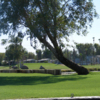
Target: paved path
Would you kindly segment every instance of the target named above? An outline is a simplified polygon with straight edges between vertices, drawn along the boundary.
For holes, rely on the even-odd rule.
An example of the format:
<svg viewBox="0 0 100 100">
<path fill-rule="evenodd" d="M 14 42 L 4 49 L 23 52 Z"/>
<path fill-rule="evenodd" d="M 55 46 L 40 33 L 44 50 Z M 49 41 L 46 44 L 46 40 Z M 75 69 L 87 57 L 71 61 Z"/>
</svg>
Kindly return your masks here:
<svg viewBox="0 0 100 100">
<path fill-rule="evenodd" d="M 62 72 L 61 75 L 68 75 L 76 73 L 77 72 Z"/>
<path fill-rule="evenodd" d="M 61 75 L 68 75 L 75 74 L 77 72 L 62 72 Z M 92 72 L 100 72 L 100 71 L 89 71 Z"/>
<path fill-rule="evenodd" d="M 25 99 L 6 99 L 9 100 L 100 100 L 100 96 L 87 96 L 85 97 L 65 97 L 53 98 L 37 98 Z M 4 99 L 3 98 L 3 100 L 4 100 Z"/>
</svg>

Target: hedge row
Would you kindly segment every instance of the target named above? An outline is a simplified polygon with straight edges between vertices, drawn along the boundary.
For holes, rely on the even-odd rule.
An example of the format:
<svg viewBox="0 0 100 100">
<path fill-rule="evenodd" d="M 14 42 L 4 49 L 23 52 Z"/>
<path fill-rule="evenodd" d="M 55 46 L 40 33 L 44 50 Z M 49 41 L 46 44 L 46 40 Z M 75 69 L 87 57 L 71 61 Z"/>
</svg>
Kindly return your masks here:
<svg viewBox="0 0 100 100">
<path fill-rule="evenodd" d="M 0 70 L 0 73 L 44 73 L 56 75 L 61 75 L 61 71 L 62 70 L 58 69 L 53 70 L 55 69 L 48 69 L 50 70 L 45 69 L 35 70 L 28 70 L 30 69 L 26 70 L 25 69 L 23 70 L 21 69 L 17 70 L 13 69 L 5 70 L 1 69 L 3 70 Z"/>
</svg>

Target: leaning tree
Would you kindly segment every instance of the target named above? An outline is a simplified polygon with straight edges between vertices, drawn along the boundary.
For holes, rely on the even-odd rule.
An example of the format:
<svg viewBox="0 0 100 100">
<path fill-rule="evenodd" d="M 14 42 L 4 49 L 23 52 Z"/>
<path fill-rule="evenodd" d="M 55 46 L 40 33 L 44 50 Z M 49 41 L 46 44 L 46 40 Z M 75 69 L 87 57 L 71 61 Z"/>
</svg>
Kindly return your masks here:
<svg viewBox="0 0 100 100">
<path fill-rule="evenodd" d="M 55 56 L 59 61 L 75 71 L 79 74 L 87 74 L 89 73 L 87 69 L 75 63 L 64 57 L 62 50 L 64 47 L 64 38 L 67 42 L 68 40 L 68 36 L 72 33 L 80 34 L 84 34 L 87 32 L 87 28 L 90 27 L 94 17 L 98 16 L 97 15 L 96 10 L 95 12 L 94 6 L 92 2 L 92 0 L 1 0 L 0 7 L 0 33 L 6 34 L 10 34 L 12 32 L 16 33 L 17 31 L 22 30 L 25 28 L 27 36 L 28 34 L 29 36 L 31 41 L 31 45 L 34 47 L 37 42 L 37 40 L 52 51 Z"/>
</svg>

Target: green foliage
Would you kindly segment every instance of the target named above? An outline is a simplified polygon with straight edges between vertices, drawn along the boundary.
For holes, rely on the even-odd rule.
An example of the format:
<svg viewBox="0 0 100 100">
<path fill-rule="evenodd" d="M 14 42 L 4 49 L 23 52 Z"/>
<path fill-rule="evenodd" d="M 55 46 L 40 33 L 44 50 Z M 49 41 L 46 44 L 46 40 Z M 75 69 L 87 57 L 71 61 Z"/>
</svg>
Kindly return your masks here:
<svg viewBox="0 0 100 100">
<path fill-rule="evenodd" d="M 28 57 L 26 58 L 30 59 L 34 59 L 35 58 L 35 54 L 31 52 L 28 52 Z"/>
<path fill-rule="evenodd" d="M 5 54 L 6 53 L 0 53 L 0 66 L 1 66 L 3 59 L 4 61 Z"/>
<path fill-rule="evenodd" d="M 7 43 L 7 39 L 2 39 L 1 41 L 3 46 L 4 45 Z"/>
<path fill-rule="evenodd" d="M 79 55 L 79 58 L 82 60 L 84 60 L 86 57 L 87 56 L 100 55 L 100 45 L 96 43 L 94 45 L 90 43 L 84 43 L 86 44 L 81 43 L 77 44 L 79 43 L 76 43 L 76 47 L 78 51 Z"/>
<path fill-rule="evenodd" d="M 77 58 L 78 56 L 78 54 L 76 50 L 75 49 L 71 50 L 65 49 L 63 52 L 64 56 L 69 59 L 72 60 L 72 58 L 74 62 L 75 58 Z"/>
<path fill-rule="evenodd" d="M 56 49 L 55 45 L 56 41 L 59 45 L 59 46 L 64 47 L 64 45 L 62 39 L 63 38 L 70 35 L 71 33 L 75 32 L 79 34 L 86 34 L 87 32 L 87 27 L 92 24 L 90 23 L 94 20 L 92 19 L 97 16 L 97 14 L 94 8 L 94 6 L 91 0 L 83 0 L 85 1 L 79 0 L 75 0 L 70 2 L 70 0 L 54 0 L 50 1 L 42 0 L 35 1 L 37 0 L 32 1 L 28 0 L 12 0 L 14 1 L 9 0 L 5 1 L 6 0 L 1 0 L 1 4 L 0 19 L 1 22 L 0 27 L 0 33 L 2 33 L 6 34 L 12 30 L 14 31 L 19 29 L 19 25 L 21 27 L 27 27 L 29 31 L 25 32 L 30 36 L 31 41 L 33 37 L 35 40 L 36 38 L 46 46 L 47 46 L 43 40 L 47 40 L 48 37 Z M 6 17 L 5 15 L 6 13 Z M 54 37 L 54 41 L 53 39 Z"/>
<path fill-rule="evenodd" d="M 48 49 L 45 49 L 43 52 L 43 56 L 41 57 L 46 58 L 50 58 L 51 60 L 52 56 L 52 52 Z"/>
<path fill-rule="evenodd" d="M 38 60 L 42 58 L 42 52 L 39 48 L 37 51 L 36 49 L 37 58 Z"/>
<path fill-rule="evenodd" d="M 23 53 L 22 57 L 23 60 L 30 59 L 36 59 L 36 55 L 32 52 L 28 52 L 27 50 L 24 50 L 24 55 Z"/>
<path fill-rule="evenodd" d="M 5 54 L 8 61 L 11 60 L 17 60 L 21 59 L 22 55 L 23 55 L 25 50 L 22 46 L 21 44 L 22 42 L 22 38 L 21 38 L 17 36 L 15 38 L 15 35 L 10 35 L 8 39 L 2 39 L 2 45 L 6 44 L 7 42 L 11 44 L 7 47 L 6 48 L 6 53 Z"/>
<path fill-rule="evenodd" d="M 28 57 L 28 52 L 29 51 L 25 50 L 23 55 L 22 58 L 24 60 L 26 60 Z"/>
<path fill-rule="evenodd" d="M 92 56 L 93 55 L 93 51 L 94 49 L 93 44 L 89 43 L 84 43 L 86 44 L 80 43 L 75 45 L 77 46 L 76 47 L 78 51 L 80 59 L 83 59 L 84 60 L 86 56 Z"/>
<path fill-rule="evenodd" d="M 94 49 L 95 55 L 100 55 L 100 45 L 96 43 L 94 45 L 95 49 L 94 47 L 95 51 Z"/>
<path fill-rule="evenodd" d="M 69 59 L 71 59 L 72 51 L 71 51 L 67 49 L 66 48 L 63 52 L 64 56 Z"/>
<path fill-rule="evenodd" d="M 23 49 L 22 46 L 18 45 L 16 46 L 12 44 L 13 45 L 9 45 L 6 49 L 6 55 L 8 60 L 13 60 L 11 59 L 17 60 L 21 59 L 23 53 Z"/>
<path fill-rule="evenodd" d="M 70 66 L 71 65 L 71 61 L 69 61 L 69 64 L 67 63 L 65 63 L 69 60 L 62 56 L 64 55 L 63 54 L 62 51 L 65 46 L 64 39 L 68 38 L 69 35 L 75 32 L 75 33 L 80 34 L 84 34 L 84 36 L 87 32 L 87 28 L 90 27 L 93 20 L 93 18 L 97 16 L 97 14 L 94 8 L 94 6 L 91 0 L 50 0 L 7 0 L 1 0 L 0 9 L 0 23 L 1 21 L 0 28 L 0 33 L 7 34 L 11 34 L 12 32 L 16 33 L 16 31 L 21 30 L 26 27 L 26 31 L 23 33 L 29 36 L 31 42 L 31 46 L 36 49 L 37 43 L 39 42 L 43 44 L 44 44 L 45 47 L 48 47 L 59 61 L 67 65 L 71 68 L 73 68 L 73 66 Z M 62 61 L 61 57 L 67 60 L 66 62 Z M 38 59 L 41 59 L 41 55 L 39 52 L 38 53 L 40 56 L 38 56 Z M 80 70 L 81 72 L 86 73 L 88 72 L 84 72 Z M 84 67 L 81 68 L 84 69 Z M 79 71 L 78 69 L 77 73 Z M 81 66 L 76 66 L 79 67 Z"/>
</svg>

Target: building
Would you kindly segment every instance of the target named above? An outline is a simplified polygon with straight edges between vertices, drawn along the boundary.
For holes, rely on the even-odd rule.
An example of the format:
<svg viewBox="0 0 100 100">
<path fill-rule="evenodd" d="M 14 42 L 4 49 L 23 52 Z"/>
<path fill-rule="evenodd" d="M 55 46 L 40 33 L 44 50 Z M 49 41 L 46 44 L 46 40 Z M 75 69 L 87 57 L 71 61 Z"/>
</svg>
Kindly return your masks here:
<svg viewBox="0 0 100 100">
<path fill-rule="evenodd" d="M 26 63 L 33 63 L 37 62 L 33 59 L 27 59 L 22 62 Z"/>
<path fill-rule="evenodd" d="M 97 64 L 100 64 L 100 55 L 97 55 L 93 56 L 86 56 L 86 59 L 84 60 L 79 59 L 81 58 L 75 58 L 75 63 L 82 65 Z"/>
</svg>

